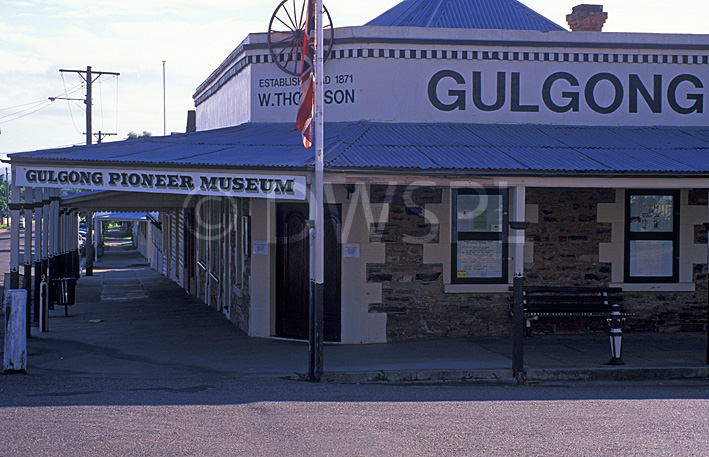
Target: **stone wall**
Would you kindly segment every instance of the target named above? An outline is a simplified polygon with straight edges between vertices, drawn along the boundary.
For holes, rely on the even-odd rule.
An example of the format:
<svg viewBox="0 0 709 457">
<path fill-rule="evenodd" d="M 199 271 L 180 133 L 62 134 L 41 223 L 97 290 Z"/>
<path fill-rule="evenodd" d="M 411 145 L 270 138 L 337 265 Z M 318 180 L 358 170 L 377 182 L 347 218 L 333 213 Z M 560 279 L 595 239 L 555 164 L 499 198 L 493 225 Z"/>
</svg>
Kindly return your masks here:
<svg viewBox="0 0 709 457">
<path fill-rule="evenodd" d="M 534 242 L 534 265 L 526 270 L 526 285 L 573 286 L 607 286 L 611 281 L 611 264 L 598 261 L 598 244 L 611 242 L 611 224 L 596 222 L 597 203 L 615 203 L 615 189 L 575 189 L 571 192 L 554 189 L 528 189 L 527 200 L 539 206 L 539 224 L 532 224 L 527 232 L 529 240 Z M 686 331 L 701 331 L 706 322 L 707 282 L 706 264 L 695 264 L 693 268 L 693 281 L 696 286 L 695 292 L 623 292 L 625 310 L 637 314 L 627 319 L 625 329 L 629 331 L 650 331 L 663 332 Z M 533 324 L 534 331 L 544 333 L 603 332 L 608 329 L 603 319 L 576 318 L 541 319 Z M 689 205 L 707 206 L 706 190 L 689 192 Z M 694 225 L 694 244 L 706 243 L 706 232 L 701 225 Z M 688 223 L 686 214 L 679 214 L 682 224 Z"/>
<path fill-rule="evenodd" d="M 707 321 L 707 264 L 694 264 L 692 274 L 692 280 L 695 285 L 695 292 L 624 293 L 627 308 L 637 313 L 637 316 L 628 321 L 628 328 L 635 331 L 676 332 L 681 331 L 702 331 Z M 706 189 L 688 191 L 688 205 L 700 207 L 706 209 L 708 204 Z M 694 244 L 707 244 L 707 233 L 702 224 L 694 224 Z M 687 218 L 680 214 L 682 224 L 686 223 Z M 701 219 L 706 222 L 706 215 Z"/>
<path fill-rule="evenodd" d="M 423 264 L 423 243 L 440 243 L 439 225 L 428 222 L 423 215 L 423 205 L 441 203 L 442 193 L 448 191 L 440 188 L 420 187 L 408 195 L 406 187 L 396 187 L 394 192 L 387 186 L 371 186 L 370 199 L 372 203 L 390 203 L 388 223 L 381 225 L 375 223 L 370 225 L 370 243 L 386 243 L 386 259 L 384 264 L 367 264 L 367 282 L 378 282 L 382 284 L 382 302 L 369 304 L 369 312 L 387 313 L 387 341 L 397 341 L 446 337 L 460 337 L 510 334 L 511 329 L 506 294 L 447 294 L 443 292 L 444 284 L 442 264 Z M 451 215 L 437 215 L 442 218 Z"/>
<path fill-rule="evenodd" d="M 538 205 L 539 223 L 531 224 L 527 232 L 527 240 L 534 243 L 533 265 L 527 263 L 525 273 L 526 285 L 539 286 L 607 286 L 611 281 L 611 264 L 599 262 L 599 243 L 607 243 L 611 241 L 611 224 L 597 222 L 597 203 L 613 203 L 615 199 L 615 189 L 575 189 L 533 188 L 527 190 L 527 203 Z M 537 333 L 566 333 L 600 331 L 605 329 L 607 325 L 602 319 L 576 318 L 565 318 L 545 319 L 541 318 L 533 324 L 533 331 Z"/>
<path fill-rule="evenodd" d="M 438 188 L 419 188 L 407 197 L 403 187 L 397 187 L 394 192 L 386 186 L 372 186 L 370 200 L 374 203 L 390 203 L 388 223 L 370 225 L 370 242 L 386 244 L 385 264 L 367 264 L 367 282 L 382 283 L 382 302 L 369 304 L 369 313 L 387 313 L 387 341 L 394 341 L 448 337 L 477 337 L 507 335 L 511 333 L 508 293 L 445 293 L 444 288 L 451 278 L 444 278 L 442 264 L 423 264 L 423 243 L 440 243 L 440 227 L 428 223 L 422 215 L 424 204 L 441 204 L 442 193 L 449 190 Z M 615 203 L 616 193 L 614 189 L 570 189 L 528 188 L 526 204 L 538 206 L 538 223 L 532 223 L 527 231 L 527 241 L 533 243 L 533 257 L 525 260 L 526 284 L 531 285 L 572 286 L 605 286 L 611 282 L 612 264 L 599 261 L 599 243 L 611 242 L 611 224 L 597 222 L 598 203 Z M 707 277 L 706 264 L 697 264 L 693 268 L 696 292 L 624 292 L 626 310 L 638 313 L 627 321 L 627 329 L 633 331 L 700 331 L 706 321 L 707 297 Z M 566 318 L 562 319 L 542 319 L 534 324 L 534 332 L 544 333 L 604 332 L 608 327 L 603 319 Z M 689 194 L 689 204 L 707 206 L 705 190 Z M 706 231 L 699 225 L 694 229 L 695 243 L 706 243 Z M 451 218 L 451 214 L 437 214 L 441 221 Z"/>
<path fill-rule="evenodd" d="M 544 286 L 598 286 L 607 285 L 611 280 L 611 265 L 598 262 L 599 252 L 598 243 L 611 241 L 611 224 L 600 223 L 596 221 L 598 203 L 611 203 L 615 201 L 615 189 L 579 189 L 567 190 L 536 188 L 527 189 L 527 203 L 538 205 L 539 223 L 530 225 L 526 233 L 528 241 L 534 241 L 533 267 L 526 269 L 526 284 Z"/>
<path fill-rule="evenodd" d="M 232 264 L 230 269 L 231 275 L 229 287 L 232 287 L 230 320 L 246 333 L 249 333 L 249 313 L 251 301 L 249 282 L 251 271 L 251 256 L 243 257 L 241 277 L 237 278 L 237 263 L 242 256 L 233 255 L 231 258 Z M 249 215 L 250 199 L 237 199 L 235 205 L 241 205 L 238 214 Z M 238 246 L 243 253 L 243 247 L 239 241 L 238 243 L 236 237 L 240 234 L 236 228 L 230 232 L 230 245 L 235 248 Z M 240 225 L 243 221 L 237 221 Z"/>
</svg>

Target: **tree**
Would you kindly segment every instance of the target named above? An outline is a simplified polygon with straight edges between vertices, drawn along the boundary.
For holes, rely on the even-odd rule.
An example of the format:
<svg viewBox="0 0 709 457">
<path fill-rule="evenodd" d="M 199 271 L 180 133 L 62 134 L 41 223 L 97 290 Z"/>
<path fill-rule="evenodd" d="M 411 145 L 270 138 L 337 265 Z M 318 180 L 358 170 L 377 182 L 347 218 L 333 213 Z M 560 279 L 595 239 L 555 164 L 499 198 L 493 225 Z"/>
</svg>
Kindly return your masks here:
<svg viewBox="0 0 709 457">
<path fill-rule="evenodd" d="M 149 137 L 152 136 L 152 133 L 147 131 L 143 131 L 143 133 L 139 134 L 133 131 L 132 131 L 127 134 L 126 140 Z"/>
<path fill-rule="evenodd" d="M 0 212 L 8 212 L 9 208 L 10 197 L 11 195 L 9 182 L 6 180 L 4 175 L 0 175 Z"/>
</svg>

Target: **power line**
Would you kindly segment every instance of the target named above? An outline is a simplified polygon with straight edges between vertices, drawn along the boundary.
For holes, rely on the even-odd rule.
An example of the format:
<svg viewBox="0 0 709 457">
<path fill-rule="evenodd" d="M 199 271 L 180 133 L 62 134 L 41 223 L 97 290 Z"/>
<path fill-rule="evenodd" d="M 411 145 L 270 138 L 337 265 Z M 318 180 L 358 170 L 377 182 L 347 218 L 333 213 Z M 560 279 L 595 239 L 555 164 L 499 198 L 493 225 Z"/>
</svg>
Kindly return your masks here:
<svg viewBox="0 0 709 457">
<path fill-rule="evenodd" d="M 0 108 L 0 111 L 5 111 L 18 108 L 22 108 L 26 106 L 35 105 L 48 102 L 46 98 L 39 100 L 14 106 L 4 108 Z M 81 86 L 78 85 L 69 90 L 72 92 L 67 91 L 65 86 L 65 92 L 57 96 L 58 97 L 69 95 L 77 90 Z"/>
<path fill-rule="evenodd" d="M 71 121 L 75 129 L 78 134 L 81 134 L 81 132 L 77 127 L 74 118 L 73 114 L 72 105 L 67 100 L 67 105 L 69 109 Z M 66 92 L 66 82 L 64 77 L 64 73 L 60 73 L 62 78 L 63 84 Z M 83 82 L 79 84 L 78 83 L 77 87 L 83 87 Z"/>
<path fill-rule="evenodd" d="M 98 94 L 100 114 L 101 120 L 101 127 L 103 130 L 104 126 L 104 119 L 103 104 L 102 89 L 103 83 L 102 85 L 102 80 L 98 80 L 98 84 L 99 94 Z M 101 137 L 99 134 L 99 139 L 100 141 Z"/>
<path fill-rule="evenodd" d="M 116 105 L 115 103 L 116 109 L 115 123 L 115 127 L 114 131 L 118 133 L 118 113 L 119 115 L 118 104 L 119 99 L 118 96 L 118 90 L 119 86 L 118 81 L 119 81 L 117 77 L 115 77 L 116 83 Z"/>
<path fill-rule="evenodd" d="M 42 100 L 1 109 L 0 110 L 5 111 L 18 108 L 27 107 L 18 111 L 1 116 L 0 115 L 0 120 L 4 124 L 17 120 L 35 113 L 44 109 L 51 105 L 53 103 L 48 100 Z M 65 89 L 64 93 L 53 98 L 58 98 L 64 95 L 69 95 L 76 91 L 79 86 L 76 86 L 68 91 Z"/>
<path fill-rule="evenodd" d="M 43 99 L 44 100 L 34 101 L 36 102 L 27 103 L 10 107 L 4 108 L 0 108 L 0 111 L 5 111 L 13 109 L 20 108 L 27 106 L 34 105 L 41 103 L 45 103 L 47 101 Z"/>
<path fill-rule="evenodd" d="M 20 112 L 0 117 L 0 121 L 1 120 L 14 116 L 16 116 L 8 120 L 5 120 L 1 123 L 5 124 L 17 120 L 35 113 L 46 108 L 51 105 L 51 102 L 30 111 L 30 109 L 24 110 Z M 20 114 L 24 112 L 26 114 Z"/>
<path fill-rule="evenodd" d="M 77 73 L 86 83 L 86 144 L 91 146 L 92 142 L 92 84 L 103 75 L 111 75 L 118 76 L 121 74 L 116 72 L 93 71 L 91 66 L 87 66 L 86 70 L 68 70 L 60 69 L 59 72 L 68 72 Z"/>
<path fill-rule="evenodd" d="M 103 86 L 104 80 L 102 79 L 98 79 L 99 87 L 99 101 L 101 113 L 101 125 L 102 129 L 105 128 L 105 116 L 104 109 L 103 90 Z M 118 78 L 114 75 L 110 75 L 109 81 L 111 79 L 116 79 L 116 93 L 117 91 L 117 86 Z M 117 111 L 117 103 L 118 99 L 116 99 L 116 113 Z M 117 121 L 116 124 L 116 129 L 113 131 L 117 131 Z"/>
</svg>

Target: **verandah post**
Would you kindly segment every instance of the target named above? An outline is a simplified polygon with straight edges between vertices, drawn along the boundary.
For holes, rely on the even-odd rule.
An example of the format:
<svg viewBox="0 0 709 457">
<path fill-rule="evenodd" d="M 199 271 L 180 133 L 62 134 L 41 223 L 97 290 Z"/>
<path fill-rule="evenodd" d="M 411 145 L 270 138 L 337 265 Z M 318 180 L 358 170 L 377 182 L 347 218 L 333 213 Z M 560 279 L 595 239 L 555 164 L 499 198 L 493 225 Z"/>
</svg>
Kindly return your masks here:
<svg viewBox="0 0 709 457">
<path fill-rule="evenodd" d="M 34 202 L 34 188 L 26 186 L 24 196 L 24 217 L 25 221 L 24 248 L 24 287 L 27 292 L 26 301 L 26 318 L 25 322 L 27 339 L 31 337 L 31 312 L 32 308 L 31 304 L 32 290 L 32 259 L 33 253 L 32 244 L 33 246 L 32 237 Z"/>
</svg>

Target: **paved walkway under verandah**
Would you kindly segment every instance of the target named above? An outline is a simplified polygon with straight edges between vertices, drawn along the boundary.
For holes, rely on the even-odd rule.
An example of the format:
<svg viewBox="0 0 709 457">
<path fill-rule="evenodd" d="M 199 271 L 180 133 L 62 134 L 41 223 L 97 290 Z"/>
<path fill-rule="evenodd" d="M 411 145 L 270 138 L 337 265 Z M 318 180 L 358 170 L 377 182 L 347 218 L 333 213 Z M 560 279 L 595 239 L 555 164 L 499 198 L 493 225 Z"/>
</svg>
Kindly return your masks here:
<svg viewBox="0 0 709 457">
<path fill-rule="evenodd" d="M 222 314 L 189 295 L 175 283 L 148 267 L 145 259 L 135 251 L 116 249 L 107 251 L 94 268 L 94 276 L 82 276 L 77 285 L 77 303 L 69 309 L 69 317 L 65 317 L 63 307 L 50 311 L 49 332 L 41 333 L 34 327 L 28 345 L 28 367 L 31 374 L 67 374 L 89 376 L 154 377 L 178 376 L 193 373 L 220 375 L 296 376 L 307 372 L 308 346 L 306 342 L 248 337 Z M 645 333 L 625 333 L 622 367 L 604 365 L 610 359 L 609 338 L 605 334 L 538 335 L 525 339 L 525 362 L 529 381 L 604 379 L 641 379 L 706 378 L 706 333 L 671 334 Z M 476 340 L 451 339 L 367 345 L 326 344 L 324 354 L 325 380 L 338 382 L 459 380 L 514 383 L 511 370 L 511 343 L 509 338 L 488 338 Z"/>
</svg>

